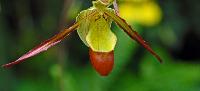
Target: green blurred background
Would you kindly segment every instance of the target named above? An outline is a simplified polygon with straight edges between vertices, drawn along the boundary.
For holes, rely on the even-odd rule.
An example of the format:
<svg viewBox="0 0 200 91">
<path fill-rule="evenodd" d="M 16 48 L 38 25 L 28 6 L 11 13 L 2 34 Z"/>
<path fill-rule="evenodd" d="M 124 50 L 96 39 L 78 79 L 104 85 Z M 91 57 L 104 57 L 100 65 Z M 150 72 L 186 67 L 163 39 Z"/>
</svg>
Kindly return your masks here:
<svg viewBox="0 0 200 91">
<path fill-rule="evenodd" d="M 119 5 L 120 15 L 128 21 L 144 38 L 161 57 L 164 61 L 164 64 L 158 63 L 156 59 L 142 47 L 132 40 L 113 23 L 112 31 L 116 33 L 118 40 L 115 50 L 115 64 L 112 73 L 107 77 L 102 77 L 95 72 L 90 63 L 88 53 L 88 49 L 79 38 L 76 32 L 71 33 L 63 42 L 45 52 L 9 69 L 0 68 L 0 91 L 200 91 L 200 27 L 200 1 L 198 0 L 122 0 L 118 0 Z M 65 27 L 68 27 L 74 23 L 76 17 L 81 10 L 86 9 L 91 6 L 91 0 L 0 0 L 0 64 L 4 64 L 14 60 L 44 40 L 47 39 L 57 33 Z"/>
</svg>

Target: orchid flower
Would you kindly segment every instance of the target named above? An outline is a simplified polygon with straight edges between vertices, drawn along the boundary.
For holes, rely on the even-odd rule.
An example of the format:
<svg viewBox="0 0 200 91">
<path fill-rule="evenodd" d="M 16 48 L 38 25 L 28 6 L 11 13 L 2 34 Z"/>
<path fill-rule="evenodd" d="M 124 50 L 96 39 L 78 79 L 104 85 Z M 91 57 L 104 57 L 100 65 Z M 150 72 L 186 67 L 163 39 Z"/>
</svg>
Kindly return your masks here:
<svg viewBox="0 0 200 91">
<path fill-rule="evenodd" d="M 88 9 L 81 11 L 79 15 L 78 15 L 76 19 L 76 23 L 67 29 L 64 30 L 59 33 L 51 38 L 43 42 L 39 45 L 32 49 L 28 52 L 15 61 L 12 62 L 1 66 L 4 67 L 10 67 L 14 65 L 22 62 L 29 58 L 34 56 L 40 53 L 45 51 L 51 47 L 59 43 L 60 42 L 73 31 L 77 30 L 78 34 L 80 38 L 83 42 L 89 49 L 90 60 L 93 66 L 98 73 L 103 76 L 106 76 L 112 71 L 114 63 L 114 49 L 117 41 L 117 37 L 116 36 L 111 30 L 111 24 L 113 21 L 129 35 L 132 39 L 136 41 L 149 51 L 153 56 L 158 59 L 159 62 L 162 62 L 161 59 L 151 48 L 143 39 L 140 35 L 129 26 L 125 20 L 121 18 L 115 10 L 108 7 L 115 1 L 113 0 L 95 0 L 97 1 L 93 1 L 93 6 Z"/>
</svg>

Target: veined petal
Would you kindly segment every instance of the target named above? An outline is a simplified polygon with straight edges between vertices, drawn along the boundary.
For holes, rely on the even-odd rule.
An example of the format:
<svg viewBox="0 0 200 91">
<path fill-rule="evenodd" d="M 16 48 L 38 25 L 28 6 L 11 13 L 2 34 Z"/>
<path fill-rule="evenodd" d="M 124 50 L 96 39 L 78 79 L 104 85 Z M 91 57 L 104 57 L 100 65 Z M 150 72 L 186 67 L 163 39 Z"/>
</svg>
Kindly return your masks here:
<svg viewBox="0 0 200 91">
<path fill-rule="evenodd" d="M 158 58 L 157 59 L 161 64 L 162 62 L 161 58 L 154 52 L 154 50 L 146 43 L 148 42 L 145 42 L 143 38 L 135 31 L 133 30 L 131 26 L 129 26 L 127 22 L 123 19 L 114 13 L 110 12 L 109 8 L 108 10 L 105 10 L 105 14 L 111 17 L 119 26 L 120 27 L 133 39 L 143 46 L 145 48 L 154 56 L 156 57 L 154 58 Z"/>
<path fill-rule="evenodd" d="M 62 31 L 56 35 L 49 39 L 43 42 L 39 45 L 32 49 L 28 52 L 15 61 L 4 65 L 1 66 L 3 67 L 10 67 L 14 65 L 22 62 L 29 58 L 34 56 L 40 53 L 45 51 L 51 47 L 57 44 L 61 41 L 68 35 L 73 31 L 77 29 L 81 22 L 83 22 L 83 20 L 87 19 L 85 18 L 80 18 L 82 19 L 78 19 L 80 20 L 78 21 L 73 25 L 69 28 L 64 30 L 65 31 Z M 88 17 L 92 16 L 96 14 L 96 12 L 94 12 L 89 15 L 88 16 Z"/>
<path fill-rule="evenodd" d="M 65 30 L 61 32 L 49 39 L 43 42 L 39 45 L 32 49 L 28 52 L 15 61 L 12 62 L 4 65 L 1 67 L 10 67 L 14 65 L 22 62 L 29 58 L 38 54 L 45 51 L 51 47 L 57 44 L 65 38 L 65 37 L 79 26 L 79 23 L 75 23 L 74 25 L 67 29 L 65 29 Z"/>
</svg>

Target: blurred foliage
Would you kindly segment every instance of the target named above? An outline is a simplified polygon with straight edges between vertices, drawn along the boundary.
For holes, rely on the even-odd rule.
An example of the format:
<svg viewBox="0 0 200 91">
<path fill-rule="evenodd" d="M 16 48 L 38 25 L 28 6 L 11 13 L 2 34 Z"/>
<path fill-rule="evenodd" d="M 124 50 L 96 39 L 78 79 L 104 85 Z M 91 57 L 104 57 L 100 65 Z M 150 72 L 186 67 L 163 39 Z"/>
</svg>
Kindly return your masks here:
<svg viewBox="0 0 200 91">
<path fill-rule="evenodd" d="M 30 59 L 23 63 L 15 66 L 9 69 L 0 68 L 0 91 L 200 91 L 200 52 L 200 29 L 199 25 L 200 23 L 199 0 L 129 0 L 119 0 L 120 15 L 126 19 L 149 43 L 162 58 L 164 60 L 164 64 L 159 64 L 154 57 L 132 40 L 123 32 L 118 28 L 114 24 L 112 30 L 116 33 L 118 40 L 115 52 L 115 65 L 111 74 L 107 77 L 100 77 L 91 66 L 88 54 L 88 49 L 81 41 L 75 32 L 70 35 L 66 40 L 59 45 L 48 50 L 48 51 Z M 74 22 L 77 15 L 80 11 L 91 6 L 91 0 L 0 0 L 0 64 L 7 63 L 14 59 L 15 59 L 42 41 L 52 36 L 63 28 L 70 26 Z"/>
<path fill-rule="evenodd" d="M 121 16 L 125 18 L 130 22 L 140 23 L 141 24 L 145 26 L 153 26 L 157 24 L 161 21 L 162 13 L 160 8 L 156 2 L 152 0 L 125 0 L 119 7 Z"/>
</svg>

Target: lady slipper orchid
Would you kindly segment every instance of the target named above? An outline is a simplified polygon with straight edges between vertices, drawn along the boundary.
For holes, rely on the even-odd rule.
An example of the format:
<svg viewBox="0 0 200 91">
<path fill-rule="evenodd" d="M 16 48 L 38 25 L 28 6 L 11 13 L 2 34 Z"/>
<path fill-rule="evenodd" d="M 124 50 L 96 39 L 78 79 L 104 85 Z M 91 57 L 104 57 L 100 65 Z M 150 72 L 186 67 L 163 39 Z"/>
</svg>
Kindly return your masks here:
<svg viewBox="0 0 200 91">
<path fill-rule="evenodd" d="M 114 21 L 121 28 L 133 39 L 143 46 L 145 48 L 161 62 L 162 62 L 160 58 L 150 47 L 142 38 L 142 37 L 127 24 L 125 20 L 120 17 L 116 14 L 114 9 L 108 7 L 115 1 L 113 0 L 95 0 L 97 1 L 93 1 L 93 5 L 90 9 L 84 10 L 78 15 L 76 19 L 76 23 L 69 28 L 61 32 L 49 39 L 43 42 L 25 54 L 15 61 L 12 62 L 7 64 L 3 65 L 3 67 L 10 67 L 14 65 L 22 62 L 29 58 L 38 54 L 57 44 L 63 40 L 70 33 L 77 29 L 78 33 L 79 36 L 85 45 L 89 47 L 89 53 L 91 62 L 93 66 L 98 73 L 103 76 L 106 76 L 112 71 L 114 62 L 114 49 L 117 41 L 117 37 L 116 36 L 111 30 L 111 23 Z"/>
</svg>

